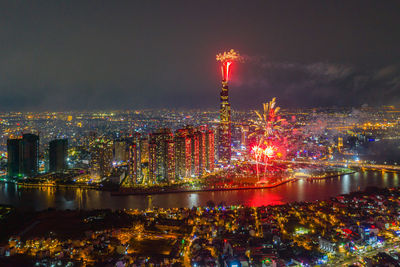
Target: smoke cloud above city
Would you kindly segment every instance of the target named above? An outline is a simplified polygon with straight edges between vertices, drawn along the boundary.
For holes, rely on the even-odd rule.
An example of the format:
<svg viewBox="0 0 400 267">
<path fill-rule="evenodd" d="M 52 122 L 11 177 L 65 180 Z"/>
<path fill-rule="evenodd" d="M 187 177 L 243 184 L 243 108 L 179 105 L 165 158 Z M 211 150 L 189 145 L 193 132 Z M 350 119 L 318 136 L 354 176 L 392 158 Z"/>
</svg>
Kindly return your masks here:
<svg viewBox="0 0 400 267">
<path fill-rule="evenodd" d="M 398 92 L 400 89 L 400 70 L 399 65 L 390 65 L 377 68 L 370 68 L 354 65 L 336 63 L 318 62 L 307 64 L 288 62 L 247 61 L 249 65 L 256 65 L 250 67 L 244 66 L 238 73 L 238 78 L 234 79 L 234 85 L 241 89 L 232 92 L 233 95 L 238 94 L 241 101 L 248 101 L 257 94 L 267 99 L 273 96 L 280 95 L 280 101 L 291 107 L 311 106 L 350 106 L 396 104 L 400 102 L 400 96 Z"/>
</svg>

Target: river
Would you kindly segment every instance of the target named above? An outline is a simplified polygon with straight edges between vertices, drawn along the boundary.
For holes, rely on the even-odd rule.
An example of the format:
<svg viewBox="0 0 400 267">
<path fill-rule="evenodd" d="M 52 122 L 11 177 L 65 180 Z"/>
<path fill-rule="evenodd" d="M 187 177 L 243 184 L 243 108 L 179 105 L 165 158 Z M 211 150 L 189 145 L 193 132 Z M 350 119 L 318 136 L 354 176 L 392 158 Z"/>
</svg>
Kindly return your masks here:
<svg viewBox="0 0 400 267">
<path fill-rule="evenodd" d="M 111 196 L 110 192 L 93 190 L 73 189 L 64 189 L 48 188 L 44 189 L 32 188 L 18 188 L 15 184 L 7 183 L 0 184 L 0 204 L 7 204 L 21 209 L 30 210 L 41 210 L 49 208 L 66 209 L 119 209 L 130 208 L 147 209 L 150 201 L 153 207 L 171 208 L 182 207 L 205 206 L 207 201 L 211 200 L 217 204 L 223 201 L 229 205 L 235 205 L 240 204 L 254 206 L 283 204 L 289 202 L 322 200 L 342 194 L 364 189 L 368 186 L 387 187 L 396 187 L 400 186 L 400 173 L 384 173 L 376 171 L 366 171 L 322 180 L 307 181 L 305 180 L 300 180 L 269 189 L 225 191 L 186 193 L 174 193 L 154 195 L 150 199 L 142 195 L 120 196 Z"/>
</svg>

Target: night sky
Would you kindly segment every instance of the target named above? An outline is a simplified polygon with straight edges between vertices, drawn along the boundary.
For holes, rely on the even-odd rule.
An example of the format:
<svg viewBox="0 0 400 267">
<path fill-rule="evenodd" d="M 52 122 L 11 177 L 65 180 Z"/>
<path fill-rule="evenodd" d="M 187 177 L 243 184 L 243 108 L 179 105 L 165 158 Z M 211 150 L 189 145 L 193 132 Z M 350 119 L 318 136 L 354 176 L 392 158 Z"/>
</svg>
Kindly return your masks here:
<svg viewBox="0 0 400 267">
<path fill-rule="evenodd" d="M 218 109 L 221 74 L 214 54 L 233 48 L 245 56 L 246 62 L 233 65 L 230 93 L 233 109 L 260 109 L 261 103 L 276 96 L 280 107 L 350 106 L 391 104 L 400 105 L 400 1 L 237 1 L 13 1 L 0 1 L 0 110 L 78 110 L 164 108 L 178 109 L 197 108 Z"/>
</svg>

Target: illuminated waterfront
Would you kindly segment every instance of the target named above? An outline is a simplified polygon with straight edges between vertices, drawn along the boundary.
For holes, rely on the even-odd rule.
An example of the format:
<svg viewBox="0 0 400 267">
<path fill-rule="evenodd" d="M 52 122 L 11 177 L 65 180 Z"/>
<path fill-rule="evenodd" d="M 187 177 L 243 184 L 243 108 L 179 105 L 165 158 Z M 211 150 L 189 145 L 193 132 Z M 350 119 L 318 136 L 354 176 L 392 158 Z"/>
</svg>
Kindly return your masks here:
<svg viewBox="0 0 400 267">
<path fill-rule="evenodd" d="M 352 191 L 362 190 L 368 186 L 387 187 L 395 187 L 400 186 L 400 173 L 385 173 L 374 171 L 367 171 L 334 178 L 330 178 L 323 180 L 316 180 L 312 181 L 300 180 L 296 182 L 288 183 L 275 188 L 258 190 L 245 190 L 187 193 L 160 194 L 152 196 L 152 206 L 166 208 L 201 206 L 205 206 L 209 200 L 217 204 L 223 202 L 229 205 L 241 204 L 253 206 L 282 204 L 287 202 L 302 201 L 309 201 L 325 199 L 336 195 L 348 193 Z M 0 184 L 0 204 L 7 204 L 26 209 L 43 210 L 51 207 L 59 209 L 101 209 L 105 208 L 114 209 L 132 208 L 147 209 L 149 200 L 144 196 L 111 196 L 110 192 L 92 190 L 72 189 L 59 189 L 51 188 L 41 189 L 31 188 L 17 189 L 14 184 Z"/>
</svg>

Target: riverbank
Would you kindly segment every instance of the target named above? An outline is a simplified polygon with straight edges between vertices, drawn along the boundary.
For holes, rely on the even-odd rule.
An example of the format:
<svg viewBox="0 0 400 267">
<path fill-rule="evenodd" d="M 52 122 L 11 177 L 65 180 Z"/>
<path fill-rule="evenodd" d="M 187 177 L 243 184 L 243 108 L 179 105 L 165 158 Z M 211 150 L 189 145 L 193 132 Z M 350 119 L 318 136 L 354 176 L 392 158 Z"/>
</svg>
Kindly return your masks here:
<svg viewBox="0 0 400 267">
<path fill-rule="evenodd" d="M 330 175 L 319 177 L 313 177 L 307 178 L 307 181 L 320 180 L 332 178 L 339 177 L 346 175 L 350 175 L 358 173 L 360 171 L 353 171 L 351 172 L 340 173 L 338 174 Z"/>
<path fill-rule="evenodd" d="M 186 189 L 183 188 L 179 189 L 169 189 L 153 191 L 151 189 L 147 190 L 136 188 L 123 188 L 118 191 L 112 192 L 111 193 L 112 196 L 131 195 L 154 195 L 159 194 L 182 193 L 188 193 L 216 191 L 224 191 L 243 190 L 266 189 L 277 187 L 286 183 L 295 182 L 298 178 L 293 178 L 282 181 L 273 184 L 260 186 L 254 186 L 232 187 L 216 187 L 210 188 Z"/>
<path fill-rule="evenodd" d="M 73 184 L 74 185 L 60 184 L 34 183 L 12 182 L 13 183 L 22 188 L 56 188 L 73 189 L 77 189 L 96 190 L 100 190 L 101 188 L 102 187 L 89 185 Z"/>
<path fill-rule="evenodd" d="M 285 180 L 276 182 L 272 184 L 268 184 L 249 186 L 241 186 L 219 187 L 190 188 L 159 188 L 161 187 L 153 188 L 121 188 L 118 190 L 114 190 L 109 188 L 92 185 L 84 185 L 78 184 L 71 185 L 63 184 L 41 183 L 29 183 L 19 182 L 15 183 L 18 187 L 23 188 L 50 188 L 73 189 L 95 190 L 108 191 L 110 192 L 112 196 L 137 195 L 154 195 L 159 194 L 182 193 L 208 192 L 211 191 L 222 191 L 245 190 L 250 190 L 267 189 L 274 188 L 289 182 L 295 182 L 302 178 L 290 178 Z M 319 180 L 331 178 L 340 177 L 345 175 L 349 175 L 357 173 L 357 171 L 349 172 L 319 177 L 311 177 L 304 179 L 307 181 Z"/>
<path fill-rule="evenodd" d="M 294 177 L 268 185 L 241 186 L 221 187 L 210 187 L 190 189 L 180 188 L 175 188 L 171 189 L 165 188 L 150 189 L 138 188 L 122 188 L 117 191 L 112 191 L 111 194 L 113 196 L 136 195 L 155 195 L 160 194 L 183 193 L 208 192 L 211 191 L 222 191 L 245 190 L 252 190 L 267 189 L 274 188 L 287 183 L 291 182 L 295 182 L 301 178 Z M 346 175 L 350 175 L 358 173 L 357 171 L 341 173 L 320 177 L 311 177 L 304 179 L 308 181 L 327 179 L 330 178 L 340 177 Z"/>
</svg>

